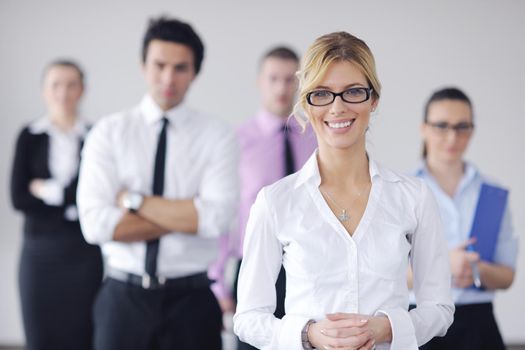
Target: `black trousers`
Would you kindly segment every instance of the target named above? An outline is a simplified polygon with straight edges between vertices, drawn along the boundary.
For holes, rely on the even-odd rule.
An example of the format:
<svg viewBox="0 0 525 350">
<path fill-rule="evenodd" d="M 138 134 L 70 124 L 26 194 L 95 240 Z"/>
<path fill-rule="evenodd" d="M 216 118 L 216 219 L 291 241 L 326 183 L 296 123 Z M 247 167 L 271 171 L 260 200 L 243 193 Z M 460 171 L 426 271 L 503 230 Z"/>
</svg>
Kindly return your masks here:
<svg viewBox="0 0 525 350">
<path fill-rule="evenodd" d="M 159 289 L 147 290 L 132 284 L 107 278 L 104 283 L 96 299 L 94 310 L 95 334 L 95 350 L 171 350 L 175 349 L 196 350 L 222 350 L 221 330 L 222 326 L 222 314 L 216 299 L 209 287 L 193 288 L 167 287 Z"/>
<path fill-rule="evenodd" d="M 453 323 L 444 337 L 436 337 L 424 345 L 419 348 L 423 350 L 448 350 L 452 349 L 457 350 L 506 350 L 494 316 L 492 303 L 484 303 L 480 304 L 462 305 L 456 306 Z"/>
<path fill-rule="evenodd" d="M 279 273 L 278 278 L 276 282 L 276 309 L 273 315 L 278 318 L 283 318 L 285 314 L 285 310 L 284 306 L 286 286 L 286 276 L 284 267 L 281 266 L 281 269 Z M 237 350 L 251 350 L 258 349 L 248 344 L 243 342 L 238 339 L 237 346 Z M 239 262 L 236 277 L 234 283 L 234 297 L 236 302 L 238 279 L 240 267 L 242 260 Z"/>
<path fill-rule="evenodd" d="M 43 234 L 25 238 L 22 248 L 19 269 L 19 286 L 23 320 L 27 350 L 91 350 L 93 335 L 92 312 L 94 300 L 102 281 L 103 266 L 99 247 L 90 245 L 81 239 L 81 234 L 79 229 L 78 232 L 66 232 L 61 236 L 57 234 Z"/>
</svg>

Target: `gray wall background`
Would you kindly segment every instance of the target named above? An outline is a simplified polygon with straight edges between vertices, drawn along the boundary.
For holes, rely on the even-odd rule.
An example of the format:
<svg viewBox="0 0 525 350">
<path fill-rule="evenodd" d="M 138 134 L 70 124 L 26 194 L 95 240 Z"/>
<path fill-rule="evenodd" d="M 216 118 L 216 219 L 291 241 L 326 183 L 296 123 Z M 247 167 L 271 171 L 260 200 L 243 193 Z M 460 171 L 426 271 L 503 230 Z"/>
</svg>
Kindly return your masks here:
<svg viewBox="0 0 525 350">
<path fill-rule="evenodd" d="M 63 56 L 77 58 L 87 71 L 87 91 L 83 103 L 82 114 L 94 121 L 102 116 L 137 103 L 145 89 L 139 66 L 140 43 L 148 18 L 165 13 L 191 22 L 204 39 L 207 50 L 203 70 L 190 92 L 189 101 L 194 106 L 228 120 L 235 124 L 252 115 L 259 104 L 255 85 L 256 65 L 261 54 L 269 47 L 278 43 L 289 44 L 302 53 L 318 35 L 337 30 L 346 30 L 364 39 L 375 54 L 380 78 L 384 88 L 378 112 L 373 118 L 369 139 L 369 150 L 372 156 L 386 165 L 402 171 L 410 171 L 418 164 L 420 151 L 419 128 L 424 101 L 435 88 L 451 84 L 463 87 L 474 101 L 477 127 L 467 158 L 512 189 L 511 202 L 516 232 L 521 236 L 521 250 L 516 281 L 510 290 L 498 293 L 495 312 L 507 343 L 525 343 L 522 318 L 525 311 L 525 253 L 523 232 L 525 228 L 525 193 L 523 156 L 525 119 L 521 105 L 525 72 L 525 2 L 517 0 L 458 1 L 454 0 L 400 1 L 338 1 L 254 1 L 228 0 L 212 2 L 198 1 L 57 1 L 0 0 L 0 115 L 2 119 L 0 136 L 0 343 L 21 344 L 23 340 L 16 279 L 18 257 L 21 241 L 21 219 L 11 208 L 8 196 L 9 177 L 15 136 L 23 124 L 42 115 L 45 111 L 40 94 L 40 77 L 43 66 L 52 59 Z"/>
</svg>

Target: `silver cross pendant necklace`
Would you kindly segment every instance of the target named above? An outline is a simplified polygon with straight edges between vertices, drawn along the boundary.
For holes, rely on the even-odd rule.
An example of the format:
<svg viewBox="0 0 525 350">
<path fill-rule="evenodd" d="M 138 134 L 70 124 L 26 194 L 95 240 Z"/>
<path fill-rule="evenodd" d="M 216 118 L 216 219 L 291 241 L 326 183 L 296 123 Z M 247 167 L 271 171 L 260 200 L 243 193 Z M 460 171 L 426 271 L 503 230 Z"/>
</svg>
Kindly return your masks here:
<svg viewBox="0 0 525 350">
<path fill-rule="evenodd" d="M 344 208 L 339 205 L 333 198 L 329 193 L 329 192 L 321 190 L 321 192 L 325 194 L 338 209 L 341 210 L 341 214 L 337 215 L 336 215 L 339 220 L 343 223 L 344 223 L 350 220 L 351 218 L 348 214 L 348 210 Z M 360 191 L 352 202 L 350 206 L 352 206 L 355 202 L 361 195 L 363 191 Z"/>
</svg>

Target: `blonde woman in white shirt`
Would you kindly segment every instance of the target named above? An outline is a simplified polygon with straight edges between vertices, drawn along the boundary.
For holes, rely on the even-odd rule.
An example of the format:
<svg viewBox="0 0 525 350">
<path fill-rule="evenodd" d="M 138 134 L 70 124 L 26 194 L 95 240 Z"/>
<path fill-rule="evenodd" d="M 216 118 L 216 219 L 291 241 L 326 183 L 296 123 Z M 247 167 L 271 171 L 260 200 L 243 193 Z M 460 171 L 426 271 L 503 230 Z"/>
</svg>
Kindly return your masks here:
<svg viewBox="0 0 525 350">
<path fill-rule="evenodd" d="M 240 270 L 237 311 L 234 318 L 234 331 L 243 340 L 261 349 L 363 349 L 380 348 L 408 350 L 415 349 L 435 336 L 444 335 L 453 318 L 454 307 L 451 299 L 448 257 L 438 210 L 431 192 L 421 180 L 399 174 L 383 167 L 368 157 L 365 144 L 370 115 L 378 105 L 381 88 L 376 72 L 373 55 L 363 41 L 345 32 L 337 32 L 319 37 L 306 52 L 299 75 L 300 93 L 295 115 L 303 114 L 315 132 L 319 147 L 300 171 L 262 190 L 252 208 L 246 231 L 243 262 Z M 275 283 L 281 264 L 285 267 L 287 282 L 285 308 L 286 314 L 281 321 L 273 316 L 275 305 Z M 414 270 L 414 288 L 418 301 L 418 307 L 408 312 L 408 292 L 406 277 L 409 262 Z"/>
</svg>

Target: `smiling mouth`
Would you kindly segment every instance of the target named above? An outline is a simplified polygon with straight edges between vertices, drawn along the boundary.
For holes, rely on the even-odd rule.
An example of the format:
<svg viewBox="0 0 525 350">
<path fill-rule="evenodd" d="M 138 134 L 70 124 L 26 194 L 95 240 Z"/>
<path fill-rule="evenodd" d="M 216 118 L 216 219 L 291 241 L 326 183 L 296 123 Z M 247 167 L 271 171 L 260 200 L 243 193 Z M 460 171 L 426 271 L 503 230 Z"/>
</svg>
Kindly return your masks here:
<svg viewBox="0 0 525 350">
<path fill-rule="evenodd" d="M 351 126 L 355 120 L 356 119 L 351 119 L 353 120 L 349 120 L 342 122 L 335 122 L 325 121 L 325 124 L 329 127 L 333 129 L 341 129 L 346 128 Z"/>
</svg>

